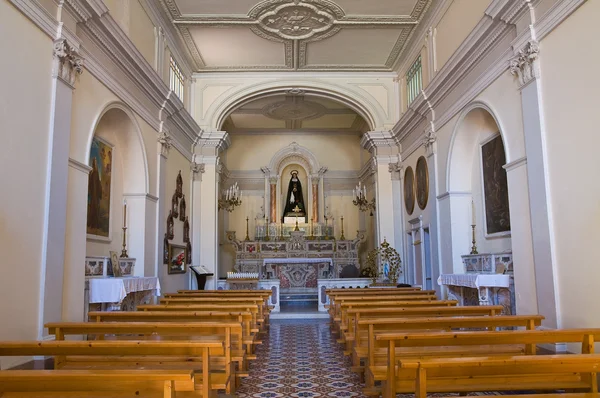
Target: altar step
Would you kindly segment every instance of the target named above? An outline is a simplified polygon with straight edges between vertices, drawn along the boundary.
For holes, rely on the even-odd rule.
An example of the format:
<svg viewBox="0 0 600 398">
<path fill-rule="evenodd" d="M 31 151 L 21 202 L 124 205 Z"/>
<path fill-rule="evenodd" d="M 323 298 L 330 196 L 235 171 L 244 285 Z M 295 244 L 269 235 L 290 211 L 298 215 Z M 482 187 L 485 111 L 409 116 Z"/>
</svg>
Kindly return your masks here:
<svg viewBox="0 0 600 398">
<path fill-rule="evenodd" d="M 300 310 L 304 311 L 309 310 L 318 310 L 318 293 L 296 292 L 288 292 L 284 293 L 282 292 L 280 296 L 280 308 L 282 312 L 292 312 Z"/>
</svg>

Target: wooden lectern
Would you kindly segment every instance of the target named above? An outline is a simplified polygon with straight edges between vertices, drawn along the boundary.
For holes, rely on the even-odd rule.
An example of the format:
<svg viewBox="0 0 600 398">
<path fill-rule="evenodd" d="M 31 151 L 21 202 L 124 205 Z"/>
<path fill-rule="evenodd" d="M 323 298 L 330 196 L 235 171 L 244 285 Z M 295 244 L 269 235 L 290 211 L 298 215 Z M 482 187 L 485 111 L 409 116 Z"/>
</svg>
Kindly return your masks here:
<svg viewBox="0 0 600 398">
<path fill-rule="evenodd" d="M 207 276 L 213 276 L 215 275 L 208 270 L 203 266 L 200 265 L 196 266 L 190 266 L 190 268 L 194 273 L 196 277 L 198 288 L 198 290 L 204 290 L 206 280 Z"/>
</svg>

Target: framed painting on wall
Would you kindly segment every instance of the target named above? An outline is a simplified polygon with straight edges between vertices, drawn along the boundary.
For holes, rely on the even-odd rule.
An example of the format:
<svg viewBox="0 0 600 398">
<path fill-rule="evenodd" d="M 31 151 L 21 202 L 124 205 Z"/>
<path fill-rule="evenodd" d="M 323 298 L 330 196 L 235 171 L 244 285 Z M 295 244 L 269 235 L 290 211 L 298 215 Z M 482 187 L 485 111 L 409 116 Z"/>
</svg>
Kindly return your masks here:
<svg viewBox="0 0 600 398">
<path fill-rule="evenodd" d="M 505 152 L 501 136 L 499 134 L 481 144 L 481 158 L 482 182 L 484 202 L 484 221 L 486 237 L 503 236 L 510 235 L 511 226 L 510 221 L 507 176 L 506 171 L 503 167 L 506 163 L 506 159 Z"/>
<path fill-rule="evenodd" d="M 90 150 L 90 160 L 89 164 L 91 168 L 89 175 L 88 182 L 87 221 L 87 237 L 91 239 L 106 241 L 111 241 L 112 237 L 111 224 L 111 182 L 113 151 L 114 147 L 106 141 L 98 137 L 94 136 Z"/>
<path fill-rule="evenodd" d="M 408 215 L 412 215 L 415 205 L 415 187 L 414 174 L 413 170 L 410 166 L 406 168 L 404 179 L 404 195 L 405 207 Z"/>
<path fill-rule="evenodd" d="M 168 257 L 169 261 L 167 265 L 168 267 L 168 274 L 182 274 L 187 272 L 187 268 L 188 252 L 186 246 L 173 244 L 169 244 L 169 252 Z"/>
<path fill-rule="evenodd" d="M 427 162 L 424 156 L 420 156 L 417 162 L 416 169 L 416 198 L 418 206 L 421 210 L 425 210 L 428 202 L 429 190 L 429 179 Z"/>
</svg>

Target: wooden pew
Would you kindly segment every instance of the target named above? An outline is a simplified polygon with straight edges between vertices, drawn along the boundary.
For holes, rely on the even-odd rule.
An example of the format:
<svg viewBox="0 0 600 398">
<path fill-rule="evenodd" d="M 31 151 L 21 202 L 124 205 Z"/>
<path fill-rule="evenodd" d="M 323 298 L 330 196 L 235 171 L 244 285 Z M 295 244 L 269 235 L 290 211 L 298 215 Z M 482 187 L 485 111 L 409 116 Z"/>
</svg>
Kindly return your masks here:
<svg viewBox="0 0 600 398">
<path fill-rule="evenodd" d="M 500 315 L 503 309 L 503 306 L 456 306 L 454 307 L 425 307 L 399 308 L 389 307 L 372 309 L 372 308 L 356 308 L 347 310 L 348 327 L 347 331 L 343 331 L 346 344 L 345 355 L 352 355 L 353 361 L 353 365 L 360 373 L 360 362 L 355 354 L 354 349 L 357 345 L 355 343 L 355 336 L 359 335 L 359 342 L 361 337 L 366 337 L 368 332 L 368 325 L 358 322 L 363 319 L 408 318 L 422 317 L 445 317 L 468 316 L 493 316 Z"/>
<path fill-rule="evenodd" d="M 370 309 L 390 307 L 401 308 L 428 307 L 448 307 L 457 306 L 458 301 L 454 300 L 434 300 L 436 301 L 426 300 L 423 301 L 415 300 L 410 301 L 398 300 L 392 301 L 369 301 L 365 302 L 359 301 L 355 301 L 345 302 L 340 304 L 339 313 L 333 320 L 332 325 L 335 333 L 339 333 L 348 324 L 347 315 L 347 311 L 354 308 L 359 308 Z"/>
<path fill-rule="evenodd" d="M 576 343 L 581 344 L 581 352 L 589 354 L 594 352 L 594 342 L 600 340 L 600 329 L 565 329 L 561 330 L 531 330 L 467 332 L 422 332 L 400 333 L 384 333 L 376 334 L 376 340 L 388 343 L 386 367 L 387 377 L 383 384 L 385 386 L 396 386 L 397 360 L 416 359 L 421 359 L 437 357 L 482 356 L 515 355 L 515 347 L 522 355 L 533 355 L 537 353 L 537 345 L 544 344 L 569 343 Z M 388 390 L 387 395 L 391 395 Z"/>
<path fill-rule="evenodd" d="M 180 305 L 138 305 L 136 310 L 141 311 L 196 311 L 205 312 L 209 311 L 226 312 L 250 312 L 252 315 L 252 325 L 258 325 L 261 330 L 266 329 L 266 322 L 264 318 L 259 317 L 259 306 L 255 304 L 221 304 L 199 303 L 200 304 Z"/>
<path fill-rule="evenodd" d="M 342 292 L 367 292 L 374 291 L 372 292 L 383 291 L 388 291 L 392 290 L 403 291 L 419 291 L 423 288 L 419 287 L 409 287 L 393 288 L 387 287 L 368 287 L 366 288 L 329 288 L 325 290 L 327 294 L 331 293 Z"/>
<path fill-rule="evenodd" d="M 211 356 L 215 358 L 210 362 L 224 370 L 223 378 L 211 377 L 211 389 L 224 389 L 230 393 L 235 391 L 236 377 L 248 376 L 243 370 L 247 369 L 245 352 L 243 344 L 243 337 L 242 324 L 235 322 L 208 322 L 174 323 L 169 322 L 159 323 L 139 322 L 135 323 L 117 322 L 64 322 L 62 323 L 49 323 L 45 325 L 50 335 L 54 335 L 57 340 L 64 340 L 67 335 L 95 335 L 98 340 L 112 339 L 119 340 L 127 339 L 142 340 L 148 339 L 153 340 L 180 340 L 223 341 L 224 345 L 222 350 L 211 349 Z M 235 363 L 238 363 L 240 371 L 235 371 Z"/>
<path fill-rule="evenodd" d="M 110 312 L 102 311 L 89 313 L 90 321 L 101 322 L 193 322 L 233 321 L 241 323 L 243 332 L 243 342 L 246 347 L 246 359 L 251 360 L 257 359 L 254 353 L 254 346 L 263 343 L 258 339 L 256 334 L 259 330 L 253 322 L 254 317 L 251 312 L 227 312 L 205 311 L 154 311 Z"/>
<path fill-rule="evenodd" d="M 375 381 L 385 380 L 388 375 L 386 370 L 388 354 L 388 343 L 381 340 L 376 340 L 376 334 L 385 332 L 434 331 L 445 331 L 450 332 L 454 329 L 485 328 L 491 331 L 499 327 L 524 327 L 531 330 L 540 325 L 544 317 L 540 315 L 509 315 L 507 316 L 492 316 L 439 317 L 421 318 L 383 318 L 361 319 L 358 323 L 360 327 L 367 327 L 367 336 L 355 336 L 355 342 L 354 355 L 358 356 L 357 360 L 365 362 L 365 378 L 367 387 L 373 387 Z"/>
<path fill-rule="evenodd" d="M 210 349 L 222 349 L 224 341 L 91 341 L 29 341 L 23 342 L 11 341 L 9 342 L 0 342 L 0 357 L 7 356 L 50 356 L 55 357 L 55 369 L 63 369 L 71 367 L 76 369 L 99 370 L 101 365 L 109 369 L 137 369 L 141 368 L 158 371 L 162 370 L 187 372 L 194 371 L 192 380 L 184 382 L 176 381 L 174 386 L 176 391 L 190 391 L 199 390 L 204 397 L 216 396 L 216 390 L 211 390 L 209 379 Z"/>
<path fill-rule="evenodd" d="M 383 292 L 377 295 L 332 295 L 330 297 L 330 303 L 328 309 L 331 317 L 335 318 L 339 313 L 340 304 L 344 302 L 354 301 L 358 302 L 369 301 L 385 301 L 402 300 L 406 301 L 413 300 L 437 300 L 435 292 L 431 293 L 428 290 L 426 293 L 418 292 L 411 292 L 405 293 L 399 292 L 394 294 Z"/>
<path fill-rule="evenodd" d="M 179 298 L 160 298 L 159 303 L 163 305 L 192 305 L 209 303 L 207 304 L 225 304 L 238 305 L 253 304 L 258 306 L 258 317 L 267 320 L 270 310 L 269 306 L 265 302 L 263 298 L 259 297 L 247 297 L 243 298 L 239 297 L 185 297 Z"/>
<path fill-rule="evenodd" d="M 401 386 L 406 383 L 406 387 L 399 390 L 414 392 L 416 398 L 427 398 L 427 392 L 436 393 L 486 391 L 516 391 L 529 390 L 540 391 L 575 390 L 597 394 L 598 390 L 596 373 L 600 367 L 600 354 L 564 354 L 555 355 L 494 357 L 484 358 L 479 357 L 426 359 L 418 360 L 403 360 L 399 362 L 398 381 L 405 375 L 412 379 L 404 378 L 396 384 Z"/>
<path fill-rule="evenodd" d="M 4 398 L 21 397 L 97 397 L 110 398 L 114 397 L 169 398 L 192 396 L 185 393 L 176 392 L 175 383 L 192 383 L 192 371 L 145 370 L 1 370 L 0 375 L 0 396 Z"/>
</svg>

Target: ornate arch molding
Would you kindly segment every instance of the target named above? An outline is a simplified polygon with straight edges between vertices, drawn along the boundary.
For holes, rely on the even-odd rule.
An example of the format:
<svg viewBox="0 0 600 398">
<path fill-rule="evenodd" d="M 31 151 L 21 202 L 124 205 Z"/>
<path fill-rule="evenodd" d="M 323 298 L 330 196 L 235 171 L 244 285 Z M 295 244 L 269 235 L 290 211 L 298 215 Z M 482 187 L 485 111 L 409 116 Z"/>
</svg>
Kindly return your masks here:
<svg viewBox="0 0 600 398">
<path fill-rule="evenodd" d="M 86 160 L 82 163 L 88 164 L 89 160 L 92 142 L 95 133 L 102 119 L 110 110 L 117 109 L 123 112 L 129 119 L 133 127 L 132 134 L 137 137 L 140 148 L 143 164 L 143 169 L 145 193 L 149 193 L 149 169 L 146 150 L 140 126 L 134 112 L 125 104 L 119 101 L 112 101 L 107 103 L 95 119 L 87 138 L 84 159 Z"/>
<path fill-rule="evenodd" d="M 370 130 L 376 130 L 386 124 L 386 113 L 380 105 L 360 91 L 346 87 L 322 81 L 272 81 L 243 87 L 233 92 L 216 103 L 210 106 L 206 113 L 205 122 L 213 129 L 220 130 L 225 121 L 230 114 L 245 103 L 250 101 L 268 96 L 290 93 L 301 93 L 335 100 L 344 104 L 359 114 L 369 125 Z"/>
<path fill-rule="evenodd" d="M 449 192 L 455 188 L 451 186 L 453 169 L 452 168 L 456 142 L 459 135 L 464 124 L 465 119 L 470 112 L 477 109 L 482 109 L 491 115 L 498 127 L 503 142 L 507 164 L 513 160 L 511 156 L 511 149 L 506 136 L 505 130 L 501 121 L 497 114 L 488 103 L 480 100 L 468 104 L 461 112 L 453 129 L 449 147 L 446 168 L 446 190 Z"/>
<path fill-rule="evenodd" d="M 294 163 L 299 164 L 304 167 L 309 176 L 318 173 L 321 168 L 320 164 L 315 156 L 311 151 L 293 141 L 292 143 L 276 152 L 268 166 L 268 169 L 280 176 L 283 169 L 288 165 Z"/>
</svg>

